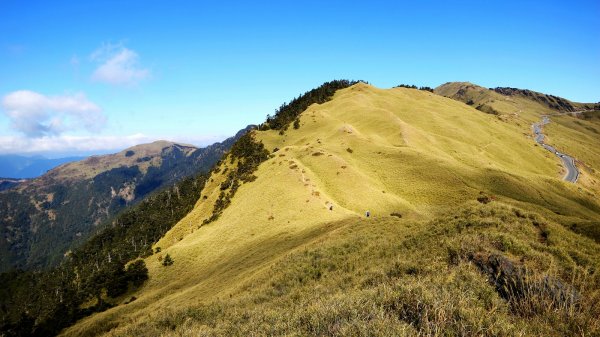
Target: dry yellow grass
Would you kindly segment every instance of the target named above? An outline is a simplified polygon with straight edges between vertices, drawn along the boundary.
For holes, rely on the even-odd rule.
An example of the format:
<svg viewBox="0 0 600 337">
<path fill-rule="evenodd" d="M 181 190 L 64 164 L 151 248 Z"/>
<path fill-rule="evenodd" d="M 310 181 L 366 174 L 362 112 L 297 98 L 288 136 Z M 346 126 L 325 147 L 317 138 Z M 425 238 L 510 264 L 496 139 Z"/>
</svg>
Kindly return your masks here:
<svg viewBox="0 0 600 337">
<path fill-rule="evenodd" d="M 282 136 L 276 131 L 255 131 L 255 137 L 269 149 L 280 148 L 254 172 L 258 179 L 240 187 L 229 206 L 217 221 L 200 227 L 203 220 L 210 217 L 226 169 L 232 169 L 229 160 L 224 161 L 219 172 L 212 176 L 194 210 L 168 233 L 157 245 L 163 251 L 146 259 L 151 278 L 135 295 L 137 300 L 85 319 L 65 331 L 63 335 L 73 336 L 118 326 L 121 332 L 130 324 L 141 324 L 160 310 L 179 310 L 228 296 L 288 254 L 335 230 L 343 220 L 358 219 L 368 210 L 377 219 L 396 212 L 410 219 L 426 219 L 475 199 L 482 190 L 506 202 L 543 213 L 554 220 L 600 219 L 600 207 L 587 190 L 561 181 L 560 168 L 553 157 L 536 146 L 520 125 L 476 110 L 460 102 L 427 92 L 402 88 L 383 90 L 362 83 L 337 92 L 333 100 L 321 105 L 312 105 L 301 116 L 299 129 L 290 129 Z M 163 267 L 157 258 L 168 253 L 175 260 L 174 266 Z"/>
</svg>

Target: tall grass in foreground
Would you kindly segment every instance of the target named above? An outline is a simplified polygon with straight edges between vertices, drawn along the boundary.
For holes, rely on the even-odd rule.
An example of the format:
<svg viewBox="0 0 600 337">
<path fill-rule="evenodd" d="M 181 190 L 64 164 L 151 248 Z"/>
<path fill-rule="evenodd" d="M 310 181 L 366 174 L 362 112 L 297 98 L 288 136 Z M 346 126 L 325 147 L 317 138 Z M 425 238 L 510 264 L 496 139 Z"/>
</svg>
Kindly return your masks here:
<svg viewBox="0 0 600 337">
<path fill-rule="evenodd" d="M 564 336 L 568 335 L 591 336 L 600 334 L 600 278 L 598 273 L 600 261 L 600 247 L 590 240 L 572 233 L 536 215 L 495 203 L 484 205 L 469 205 L 456 213 L 427 223 L 416 223 L 392 217 L 369 221 L 363 219 L 347 220 L 342 229 L 288 255 L 256 278 L 248 281 L 242 288 L 215 301 L 185 308 L 163 310 L 111 331 L 108 335 L 181 336 L 250 336 L 254 335 L 383 336 L 389 335 L 404 336 Z M 101 326 L 89 333 L 107 332 Z"/>
</svg>

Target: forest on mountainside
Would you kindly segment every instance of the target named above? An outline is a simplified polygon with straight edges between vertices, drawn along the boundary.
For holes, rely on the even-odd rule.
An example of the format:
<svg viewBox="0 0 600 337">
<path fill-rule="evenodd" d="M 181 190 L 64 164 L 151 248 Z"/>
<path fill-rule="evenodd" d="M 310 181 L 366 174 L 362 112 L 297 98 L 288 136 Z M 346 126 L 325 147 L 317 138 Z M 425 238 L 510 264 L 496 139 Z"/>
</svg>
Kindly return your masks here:
<svg viewBox="0 0 600 337">
<path fill-rule="evenodd" d="M 185 179 L 173 186 L 144 200 L 139 204 L 122 212 L 115 220 L 112 225 L 90 239 L 85 244 L 69 253 L 67 259 L 58 267 L 44 271 L 25 271 L 15 270 L 0 274 L 0 330 L 5 336 L 45 336 L 54 335 L 77 320 L 94 312 L 102 311 L 116 304 L 115 299 L 140 286 L 148 277 L 144 261 L 139 259 L 153 254 L 152 246 L 175 224 L 193 208 L 207 179 L 207 174 L 201 174 L 195 177 Z"/>
</svg>

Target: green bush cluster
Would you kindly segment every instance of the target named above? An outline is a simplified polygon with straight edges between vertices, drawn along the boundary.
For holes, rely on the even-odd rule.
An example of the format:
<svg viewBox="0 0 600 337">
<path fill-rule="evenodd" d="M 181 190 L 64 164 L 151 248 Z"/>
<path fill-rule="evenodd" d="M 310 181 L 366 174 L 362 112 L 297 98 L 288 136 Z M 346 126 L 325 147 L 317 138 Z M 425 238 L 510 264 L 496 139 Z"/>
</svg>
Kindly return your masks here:
<svg viewBox="0 0 600 337">
<path fill-rule="evenodd" d="M 169 254 L 166 254 L 166 255 L 163 260 L 162 263 L 163 266 L 169 266 L 173 265 L 174 261 L 173 260 Z"/>
<path fill-rule="evenodd" d="M 485 113 L 495 115 L 499 115 L 500 113 L 491 106 L 486 104 L 482 104 L 477 106 L 476 105 L 476 109 Z"/>
</svg>

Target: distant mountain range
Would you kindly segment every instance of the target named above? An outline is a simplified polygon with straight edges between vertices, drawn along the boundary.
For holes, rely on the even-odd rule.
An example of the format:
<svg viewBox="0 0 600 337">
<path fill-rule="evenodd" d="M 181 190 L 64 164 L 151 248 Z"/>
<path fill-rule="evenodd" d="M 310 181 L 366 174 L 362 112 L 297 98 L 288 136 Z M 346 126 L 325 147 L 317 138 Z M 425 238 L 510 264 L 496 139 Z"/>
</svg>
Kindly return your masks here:
<svg viewBox="0 0 600 337">
<path fill-rule="evenodd" d="M 134 146 L 115 154 L 95 156 L 61 165 L 34 179 L 24 181 L 0 193 L 0 272 L 13 268 L 38 269 L 57 264 L 61 261 L 65 252 L 83 242 L 92 234 L 104 228 L 111 218 L 126 207 L 135 204 L 154 191 L 171 185 L 187 177 L 209 170 L 241 135 L 245 134 L 247 127 L 233 137 L 205 148 L 163 141 Z M 2 183 L 9 187 L 18 183 L 13 179 Z"/>
<path fill-rule="evenodd" d="M 4 178 L 0 178 L 0 191 L 3 191 L 11 188 L 18 185 L 19 184 L 26 181 L 26 179 L 5 178 Z"/>
<path fill-rule="evenodd" d="M 84 159 L 86 157 L 70 157 L 50 159 L 40 156 L 34 156 L 30 157 L 26 156 L 9 154 L 11 155 L 0 155 L 0 177 L 9 178 L 35 178 L 60 165 L 67 163 Z"/>
</svg>

